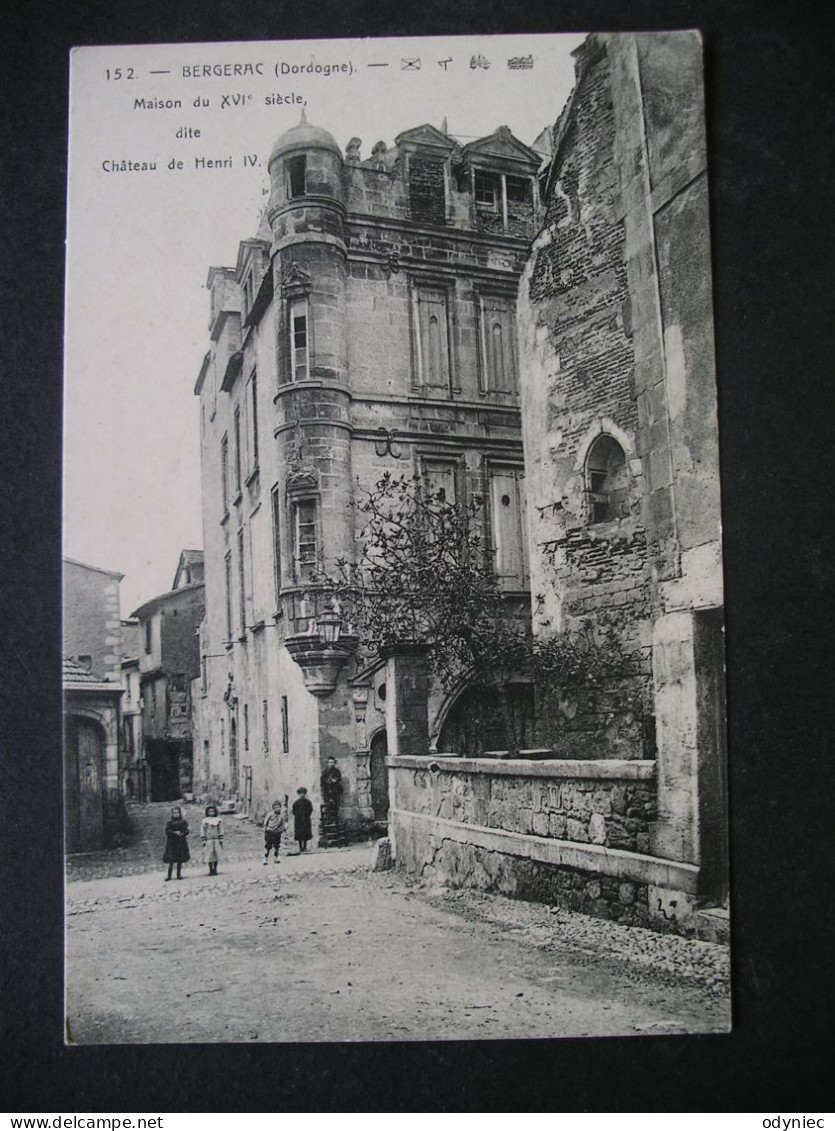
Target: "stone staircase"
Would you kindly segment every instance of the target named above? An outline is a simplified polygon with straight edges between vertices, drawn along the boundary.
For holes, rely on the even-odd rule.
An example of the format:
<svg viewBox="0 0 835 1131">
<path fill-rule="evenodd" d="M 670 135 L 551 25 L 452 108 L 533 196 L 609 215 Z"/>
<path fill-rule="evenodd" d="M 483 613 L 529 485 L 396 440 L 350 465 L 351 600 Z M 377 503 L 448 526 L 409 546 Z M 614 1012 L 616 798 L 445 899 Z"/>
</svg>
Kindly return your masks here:
<svg viewBox="0 0 835 1131">
<path fill-rule="evenodd" d="M 323 804 L 320 808 L 319 837 L 318 846 L 328 848 L 347 846 L 347 839 L 344 828 L 338 817 L 338 810 L 336 806 Z"/>
</svg>

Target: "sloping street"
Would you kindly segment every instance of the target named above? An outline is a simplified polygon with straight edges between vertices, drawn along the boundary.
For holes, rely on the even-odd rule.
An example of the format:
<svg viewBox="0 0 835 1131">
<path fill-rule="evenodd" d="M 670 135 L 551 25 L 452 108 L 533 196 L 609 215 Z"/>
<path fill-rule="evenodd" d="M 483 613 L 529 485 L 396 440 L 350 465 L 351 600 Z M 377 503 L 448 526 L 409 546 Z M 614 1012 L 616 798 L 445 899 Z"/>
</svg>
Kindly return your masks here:
<svg viewBox="0 0 835 1131">
<path fill-rule="evenodd" d="M 166 806 L 137 806 L 139 836 L 129 849 L 71 858 L 67 891 L 67 992 L 69 1040 L 77 1043 L 415 1040 L 524 1038 L 723 1031 L 729 1025 L 728 948 L 611 924 L 561 910 L 484 894 L 423 887 L 394 872 L 370 872 L 371 845 L 314 852 L 262 865 L 260 831 L 248 822 L 227 820 L 229 852 L 216 878 L 194 858 L 184 869 L 182 881 L 166 882 L 152 830 L 167 816 Z M 200 827 L 197 809 L 187 814 L 193 829 Z"/>
</svg>

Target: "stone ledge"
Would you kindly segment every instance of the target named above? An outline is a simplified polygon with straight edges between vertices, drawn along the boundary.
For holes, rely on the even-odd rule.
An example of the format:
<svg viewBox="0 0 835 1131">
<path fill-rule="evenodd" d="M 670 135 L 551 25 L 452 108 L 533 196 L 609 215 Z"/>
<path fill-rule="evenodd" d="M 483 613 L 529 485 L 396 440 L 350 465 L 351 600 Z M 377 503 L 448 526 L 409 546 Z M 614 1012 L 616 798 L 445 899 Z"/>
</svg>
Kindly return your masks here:
<svg viewBox="0 0 835 1131">
<path fill-rule="evenodd" d="M 427 770 L 431 764 L 437 765 L 440 772 L 482 774 L 498 776 L 596 780 L 650 781 L 655 779 L 656 762 L 652 760 L 627 760 L 623 759 L 591 760 L 553 759 L 546 760 L 485 758 L 475 759 L 445 756 L 425 756 L 406 755 L 387 758 L 386 765 L 392 769 L 408 769 Z"/>
<path fill-rule="evenodd" d="M 627 881 L 649 884 L 690 894 L 696 894 L 699 869 L 696 865 L 666 860 L 618 849 L 516 833 L 471 825 L 447 819 L 395 809 L 390 809 L 389 818 L 396 839 L 397 826 L 421 830 L 428 834 L 511 856 L 527 858 L 534 862 L 565 867 Z"/>
</svg>

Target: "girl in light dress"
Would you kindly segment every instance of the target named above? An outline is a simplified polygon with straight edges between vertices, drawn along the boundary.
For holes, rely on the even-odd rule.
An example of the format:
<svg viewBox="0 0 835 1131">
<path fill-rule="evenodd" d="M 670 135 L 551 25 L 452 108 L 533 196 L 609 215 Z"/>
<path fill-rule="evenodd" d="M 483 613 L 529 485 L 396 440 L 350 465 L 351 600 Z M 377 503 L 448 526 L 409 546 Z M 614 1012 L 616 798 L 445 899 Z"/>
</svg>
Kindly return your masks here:
<svg viewBox="0 0 835 1131">
<path fill-rule="evenodd" d="M 203 862 L 208 864 L 210 875 L 217 875 L 223 842 L 223 830 L 222 821 L 215 806 L 210 804 L 205 810 L 205 815 L 201 825 L 201 836 L 203 848 Z"/>
</svg>

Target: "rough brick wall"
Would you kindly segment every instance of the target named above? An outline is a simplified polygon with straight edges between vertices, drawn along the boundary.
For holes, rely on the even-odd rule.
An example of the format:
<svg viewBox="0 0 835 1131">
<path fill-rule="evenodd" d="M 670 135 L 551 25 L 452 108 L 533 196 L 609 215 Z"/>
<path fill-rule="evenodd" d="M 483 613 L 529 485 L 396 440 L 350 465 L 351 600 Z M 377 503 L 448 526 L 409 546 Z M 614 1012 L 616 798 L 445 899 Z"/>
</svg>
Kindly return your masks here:
<svg viewBox="0 0 835 1131">
<path fill-rule="evenodd" d="M 444 178 L 444 162 L 423 158 L 412 155 L 409 160 L 409 190 L 410 214 L 412 219 L 419 222 L 441 225 L 445 224 L 446 216 Z"/>
<path fill-rule="evenodd" d="M 582 60 L 570 113 L 564 119 L 546 201 L 546 224 L 520 288 L 523 417 L 532 551 L 532 589 L 541 599 L 537 628 L 543 632 L 575 628 L 587 618 L 601 631 L 614 631 L 628 662 L 622 675 L 597 688 L 543 692 L 540 740 L 565 757 L 652 757 L 650 633 L 651 578 L 641 507 L 640 467 L 634 458 L 638 413 L 634 392 L 634 355 L 619 177 L 615 156 L 617 141 L 610 69 L 605 50 Z M 613 436 L 623 448 L 628 472 L 623 516 L 604 522 L 592 522 L 584 462 L 592 441 L 602 432 Z"/>
</svg>

